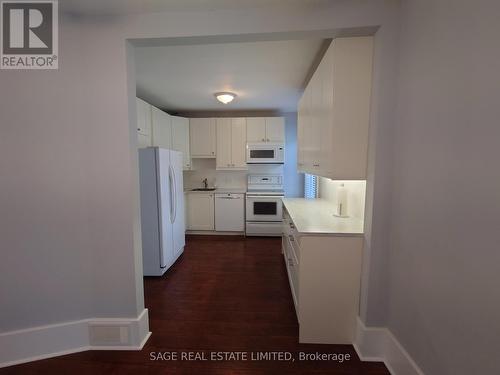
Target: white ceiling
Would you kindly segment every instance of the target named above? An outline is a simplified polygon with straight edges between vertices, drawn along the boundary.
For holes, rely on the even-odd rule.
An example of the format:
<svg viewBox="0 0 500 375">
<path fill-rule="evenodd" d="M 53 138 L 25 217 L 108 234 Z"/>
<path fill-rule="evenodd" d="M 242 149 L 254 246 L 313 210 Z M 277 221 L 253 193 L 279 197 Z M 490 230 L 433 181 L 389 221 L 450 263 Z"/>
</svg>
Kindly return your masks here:
<svg viewBox="0 0 500 375">
<path fill-rule="evenodd" d="M 303 40 L 269 41 L 192 45 L 181 45 L 154 47 L 136 47 L 136 71 L 138 96 L 161 108 L 182 111 L 243 110 L 277 110 L 286 112 L 295 111 L 304 81 L 323 44 L 323 39 L 307 39 Z M 219 91 L 230 91 L 239 95 L 231 104 L 223 105 L 216 101 L 213 94 Z"/>
<path fill-rule="evenodd" d="M 63 13 L 96 15 L 111 14 L 118 15 L 138 13 L 173 11 L 199 11 L 216 10 L 239 9 L 245 9 L 267 7 L 282 7 L 284 8 L 292 6 L 307 7 L 327 4 L 332 2 L 332 0 L 103 0 L 60 0 L 59 3 Z"/>
</svg>

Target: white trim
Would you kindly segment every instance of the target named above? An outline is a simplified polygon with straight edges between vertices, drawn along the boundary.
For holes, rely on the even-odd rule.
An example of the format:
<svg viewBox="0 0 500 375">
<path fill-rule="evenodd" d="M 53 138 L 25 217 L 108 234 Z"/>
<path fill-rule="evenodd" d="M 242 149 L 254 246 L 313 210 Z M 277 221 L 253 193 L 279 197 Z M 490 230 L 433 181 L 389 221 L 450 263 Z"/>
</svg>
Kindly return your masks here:
<svg viewBox="0 0 500 375">
<path fill-rule="evenodd" d="M 425 375 L 408 353 L 391 332 L 391 331 L 384 327 L 366 327 L 358 316 L 357 323 L 355 343 L 353 345 L 355 350 L 362 361 L 378 361 L 384 363 L 392 375 Z"/>
<path fill-rule="evenodd" d="M 69 354 L 89 350 L 141 350 L 151 335 L 149 331 L 148 310 L 144 309 L 137 318 L 93 318 L 41 326 L 2 333 L 0 333 L 0 368 L 43 359 Z M 128 342 L 124 345 L 91 345 L 90 338 L 90 332 L 93 327 L 100 326 L 116 326 L 126 326 L 128 330 Z"/>
<path fill-rule="evenodd" d="M 153 332 L 148 332 L 140 344 L 136 346 L 99 346 L 95 345 L 89 346 L 87 350 L 116 350 L 133 351 L 142 350 L 142 349 L 151 335 L 152 333 Z"/>
<path fill-rule="evenodd" d="M 42 355 L 33 356 L 20 359 L 6 362 L 0 362 L 0 368 L 12 366 L 29 362 L 41 360 L 50 358 L 60 356 L 76 353 L 84 351 L 90 350 L 90 347 L 81 347 L 77 348 L 63 351 L 55 352 Z"/>
<path fill-rule="evenodd" d="M 191 230 L 186 230 L 186 235 L 211 235 L 215 236 L 219 235 L 228 236 L 244 236 L 246 232 L 242 231 L 211 231 Z"/>
</svg>

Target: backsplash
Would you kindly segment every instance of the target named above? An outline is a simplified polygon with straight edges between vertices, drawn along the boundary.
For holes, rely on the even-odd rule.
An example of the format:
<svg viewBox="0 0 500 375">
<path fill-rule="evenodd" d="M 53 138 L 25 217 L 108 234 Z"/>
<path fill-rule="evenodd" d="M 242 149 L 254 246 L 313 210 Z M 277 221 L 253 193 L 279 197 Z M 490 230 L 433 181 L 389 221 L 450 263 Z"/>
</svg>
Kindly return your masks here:
<svg viewBox="0 0 500 375">
<path fill-rule="evenodd" d="M 204 178 L 207 178 L 209 187 L 215 185 L 220 188 L 245 188 L 247 179 L 246 180 L 247 171 L 230 171 L 216 170 L 216 164 L 215 159 L 192 159 L 192 170 L 188 171 L 184 171 L 184 186 L 188 189 L 202 187 L 203 183 L 202 182 Z"/>
<path fill-rule="evenodd" d="M 283 165 L 249 165 L 247 170 L 238 171 L 232 170 L 228 171 L 222 170 L 216 170 L 216 163 L 215 159 L 200 159 L 196 158 L 191 160 L 192 170 L 188 171 L 184 171 L 184 185 L 186 189 L 202 187 L 202 181 L 206 178 L 210 187 L 215 185 L 220 188 L 246 188 L 247 184 L 247 174 L 283 174 Z"/>
<path fill-rule="evenodd" d="M 351 217 L 363 219 L 364 217 L 365 204 L 366 186 L 366 181 L 336 181 L 323 177 L 319 177 L 319 197 L 328 200 L 336 207 L 338 200 L 337 201 L 339 187 L 344 183 L 344 188 L 347 194 L 347 214 Z"/>
</svg>

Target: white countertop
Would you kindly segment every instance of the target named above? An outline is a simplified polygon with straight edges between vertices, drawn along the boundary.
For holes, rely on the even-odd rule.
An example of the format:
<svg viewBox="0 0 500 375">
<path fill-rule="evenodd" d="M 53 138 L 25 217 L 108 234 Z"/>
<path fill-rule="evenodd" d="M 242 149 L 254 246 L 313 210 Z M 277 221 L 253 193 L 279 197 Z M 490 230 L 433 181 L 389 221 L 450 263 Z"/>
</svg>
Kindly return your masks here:
<svg viewBox="0 0 500 375">
<path fill-rule="evenodd" d="M 289 198 L 282 198 L 283 203 L 291 218 L 298 233 L 304 235 L 331 235 L 354 236 L 360 236 L 364 234 L 363 225 L 363 220 L 355 218 L 341 218 L 333 215 L 335 207 L 328 201 L 321 199 Z"/>
<path fill-rule="evenodd" d="M 192 188 L 188 188 L 184 189 L 185 194 L 186 193 L 199 193 L 203 194 L 212 193 L 226 193 L 241 194 L 245 194 L 246 192 L 246 188 L 237 187 L 235 188 L 228 188 L 222 187 L 220 188 L 216 188 L 215 190 L 211 191 L 192 191 Z"/>
</svg>

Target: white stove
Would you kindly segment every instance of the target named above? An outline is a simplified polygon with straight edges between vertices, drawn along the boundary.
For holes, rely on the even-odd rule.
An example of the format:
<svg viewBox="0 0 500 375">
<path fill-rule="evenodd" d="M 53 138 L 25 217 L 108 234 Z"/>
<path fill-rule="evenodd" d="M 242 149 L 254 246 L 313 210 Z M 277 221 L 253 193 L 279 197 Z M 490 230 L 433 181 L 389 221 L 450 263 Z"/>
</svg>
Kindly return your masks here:
<svg viewBox="0 0 500 375">
<path fill-rule="evenodd" d="M 282 197 L 284 197 L 283 182 L 283 175 L 279 174 L 252 174 L 248 176 L 246 202 L 246 236 L 282 236 Z"/>
</svg>

